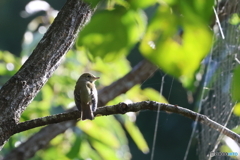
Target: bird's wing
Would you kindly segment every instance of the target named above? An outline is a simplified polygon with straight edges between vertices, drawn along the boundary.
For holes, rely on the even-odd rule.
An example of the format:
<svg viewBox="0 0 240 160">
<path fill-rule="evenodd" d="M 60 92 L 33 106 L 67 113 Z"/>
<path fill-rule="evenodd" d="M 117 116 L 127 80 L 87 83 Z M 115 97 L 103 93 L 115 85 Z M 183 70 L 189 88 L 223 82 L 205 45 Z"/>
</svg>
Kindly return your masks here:
<svg viewBox="0 0 240 160">
<path fill-rule="evenodd" d="M 97 104 L 98 100 L 97 91 L 94 84 L 90 83 L 86 84 L 88 85 L 88 88 L 90 88 L 90 93 L 91 103 L 91 107 L 93 113 L 96 109 L 97 107 Z"/>
<path fill-rule="evenodd" d="M 92 111 L 92 107 L 91 92 L 91 85 L 90 87 L 88 82 L 84 84 L 81 88 L 81 92 L 80 96 L 81 102 L 80 101 L 81 109 L 82 109 L 81 112 L 81 119 L 84 120 L 88 119 L 93 120 L 94 118 Z"/>
<path fill-rule="evenodd" d="M 93 89 L 92 92 L 91 96 L 92 94 L 92 111 L 95 111 L 97 107 L 98 99 L 97 93 L 96 89 Z"/>
<path fill-rule="evenodd" d="M 81 92 L 80 94 L 81 90 L 80 89 L 76 89 L 75 87 L 74 93 L 74 97 L 75 103 L 79 111 L 81 111 L 81 100 L 80 96 Z"/>
</svg>

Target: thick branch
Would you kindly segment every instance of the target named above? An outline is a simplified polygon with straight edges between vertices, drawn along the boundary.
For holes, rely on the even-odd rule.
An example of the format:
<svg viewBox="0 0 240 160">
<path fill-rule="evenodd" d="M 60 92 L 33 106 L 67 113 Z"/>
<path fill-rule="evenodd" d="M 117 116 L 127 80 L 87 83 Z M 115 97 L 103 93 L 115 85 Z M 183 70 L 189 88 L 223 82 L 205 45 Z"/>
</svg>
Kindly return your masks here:
<svg viewBox="0 0 240 160">
<path fill-rule="evenodd" d="M 74 124 L 78 121 L 74 120 L 70 120 L 72 121 L 67 121 L 56 124 L 48 125 L 48 126 L 43 128 L 37 133 L 32 137 L 28 139 L 28 143 L 22 143 L 20 147 L 15 148 L 12 152 L 12 154 L 8 154 L 5 158 L 4 156 L 4 160 L 25 160 L 30 158 L 28 157 L 32 157 L 38 151 L 40 146 L 43 147 L 45 147 L 49 142 L 51 140 L 58 135 L 59 135 L 59 131 L 61 133 L 65 132 L 65 128 L 69 128 L 71 126 L 76 125 Z M 51 132 L 49 132 L 49 128 L 51 128 Z"/>
<path fill-rule="evenodd" d="M 95 116 L 99 116 L 119 114 L 124 114 L 127 112 L 136 112 L 144 110 L 149 110 L 158 111 L 159 108 L 161 112 L 162 111 L 165 111 L 180 114 L 191 119 L 195 121 L 196 120 L 201 123 L 206 125 L 220 132 L 236 141 L 239 145 L 240 143 L 240 136 L 227 128 L 210 119 L 206 116 L 192 111 L 188 109 L 174 105 L 164 103 L 160 103 L 152 101 L 144 101 L 142 102 L 132 103 L 130 104 L 120 103 L 116 105 L 103 107 L 98 108 L 94 113 Z M 73 112 L 59 114 L 55 115 L 28 121 L 21 123 L 17 125 L 20 131 L 28 130 L 34 127 L 37 127 L 49 124 L 61 122 L 67 120 L 74 120 L 79 118 L 80 116 L 79 111 L 71 111 Z"/>
<path fill-rule="evenodd" d="M 58 66 L 62 58 L 72 45 L 78 33 L 79 27 L 81 28 L 90 18 L 93 12 L 89 5 L 79 0 L 68 0 L 65 5 L 59 13 L 53 23 L 28 59 L 18 72 L 1 88 L 0 93 L 0 150 L 7 140 L 14 132 L 14 128 L 18 122 L 21 115 L 28 105 L 47 81 Z"/>
</svg>

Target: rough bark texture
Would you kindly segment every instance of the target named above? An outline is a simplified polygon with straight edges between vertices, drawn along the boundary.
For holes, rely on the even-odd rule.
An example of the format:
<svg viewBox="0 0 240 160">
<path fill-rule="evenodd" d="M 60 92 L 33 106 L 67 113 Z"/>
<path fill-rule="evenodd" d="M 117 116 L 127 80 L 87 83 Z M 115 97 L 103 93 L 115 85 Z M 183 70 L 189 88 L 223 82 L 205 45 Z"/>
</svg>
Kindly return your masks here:
<svg viewBox="0 0 240 160">
<path fill-rule="evenodd" d="M 72 45 L 77 35 L 79 29 L 89 20 L 92 15 L 93 11 L 89 5 L 79 0 L 68 0 L 58 15 L 53 23 L 28 59 L 18 72 L 1 88 L 0 93 L 0 151 L 3 146 L 11 135 L 14 134 L 14 129 L 19 121 L 20 116 L 27 106 L 29 104 L 59 65 L 62 58 L 65 55 Z"/>
</svg>

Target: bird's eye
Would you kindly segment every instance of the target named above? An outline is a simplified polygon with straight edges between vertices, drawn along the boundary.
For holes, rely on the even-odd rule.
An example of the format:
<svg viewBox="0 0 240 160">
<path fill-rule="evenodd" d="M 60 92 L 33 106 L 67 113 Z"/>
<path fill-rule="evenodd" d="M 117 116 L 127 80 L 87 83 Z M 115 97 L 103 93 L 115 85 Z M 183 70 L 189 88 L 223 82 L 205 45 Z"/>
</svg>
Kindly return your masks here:
<svg viewBox="0 0 240 160">
<path fill-rule="evenodd" d="M 90 75 L 86 76 L 89 78 L 90 78 Z"/>
</svg>

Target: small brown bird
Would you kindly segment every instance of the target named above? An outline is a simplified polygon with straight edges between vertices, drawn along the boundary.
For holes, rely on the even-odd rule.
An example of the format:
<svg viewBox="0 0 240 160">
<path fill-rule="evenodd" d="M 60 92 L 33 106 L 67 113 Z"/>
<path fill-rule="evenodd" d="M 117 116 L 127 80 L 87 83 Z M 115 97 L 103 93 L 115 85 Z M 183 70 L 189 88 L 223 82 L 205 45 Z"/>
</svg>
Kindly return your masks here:
<svg viewBox="0 0 240 160">
<path fill-rule="evenodd" d="M 93 120 L 94 118 L 93 112 L 95 111 L 97 107 L 98 97 L 94 82 L 101 77 L 96 77 L 93 75 L 89 73 L 83 73 L 79 78 L 76 84 L 74 92 L 74 97 L 76 105 L 78 109 L 81 113 L 81 120 L 85 120 L 88 119 Z"/>
</svg>

